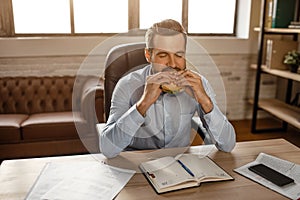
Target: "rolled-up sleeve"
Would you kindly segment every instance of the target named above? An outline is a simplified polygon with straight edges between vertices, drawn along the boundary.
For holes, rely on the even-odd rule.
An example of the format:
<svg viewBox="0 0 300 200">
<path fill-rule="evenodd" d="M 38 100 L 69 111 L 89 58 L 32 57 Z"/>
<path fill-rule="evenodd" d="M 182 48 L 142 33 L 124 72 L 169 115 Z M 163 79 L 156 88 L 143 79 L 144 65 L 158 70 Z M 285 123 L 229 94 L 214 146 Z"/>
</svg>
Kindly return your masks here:
<svg viewBox="0 0 300 200">
<path fill-rule="evenodd" d="M 137 111 L 136 106 L 137 105 L 133 105 L 128 111 L 121 116 L 118 120 L 114 121 L 109 121 L 106 125 L 103 130 L 100 134 L 100 150 L 105 156 L 109 158 L 117 156 L 120 152 L 124 150 L 131 142 L 133 138 L 137 131 L 144 122 L 144 119 L 142 115 Z M 113 115 L 109 118 L 111 119 L 115 119 L 117 117 L 112 114 Z"/>
<path fill-rule="evenodd" d="M 234 128 L 227 118 L 221 111 L 219 108 L 215 99 L 215 94 L 212 88 L 206 79 L 203 77 L 202 81 L 205 88 L 206 92 L 211 99 L 213 103 L 213 108 L 211 112 L 205 114 L 200 105 L 199 104 L 198 111 L 202 124 L 202 128 L 201 126 L 202 131 L 209 135 L 211 142 L 215 144 L 218 149 L 222 151 L 229 152 L 235 147 L 236 141 L 236 136 Z"/>
<path fill-rule="evenodd" d="M 236 136 L 234 128 L 230 122 L 228 120 L 223 114 L 217 106 L 214 106 L 214 109 L 209 113 L 204 115 L 205 124 L 205 128 L 210 137 L 214 139 L 216 147 L 220 150 L 227 152 L 230 152 L 235 147 L 236 141 Z"/>
</svg>

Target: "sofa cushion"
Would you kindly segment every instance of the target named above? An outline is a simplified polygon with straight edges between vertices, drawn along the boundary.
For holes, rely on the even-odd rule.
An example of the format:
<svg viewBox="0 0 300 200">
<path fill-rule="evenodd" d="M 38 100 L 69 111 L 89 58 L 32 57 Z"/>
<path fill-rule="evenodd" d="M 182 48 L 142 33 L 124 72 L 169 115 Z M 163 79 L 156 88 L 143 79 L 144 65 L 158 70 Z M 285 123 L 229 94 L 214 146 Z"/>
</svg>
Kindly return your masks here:
<svg viewBox="0 0 300 200">
<path fill-rule="evenodd" d="M 74 121 L 73 112 L 54 112 L 52 113 L 46 113 L 34 114 L 30 115 L 28 119 L 21 124 L 23 137 L 24 140 L 47 140 L 52 139 L 54 140 L 59 139 L 63 139 L 78 138 L 78 136 L 75 125 Z M 78 117 L 76 117 L 75 121 L 84 124 L 84 120 Z"/>
<path fill-rule="evenodd" d="M 16 142 L 21 140 L 21 134 L 20 129 L 22 122 L 26 120 L 28 117 L 28 115 L 22 114 L 0 114 L 0 143 Z"/>
</svg>

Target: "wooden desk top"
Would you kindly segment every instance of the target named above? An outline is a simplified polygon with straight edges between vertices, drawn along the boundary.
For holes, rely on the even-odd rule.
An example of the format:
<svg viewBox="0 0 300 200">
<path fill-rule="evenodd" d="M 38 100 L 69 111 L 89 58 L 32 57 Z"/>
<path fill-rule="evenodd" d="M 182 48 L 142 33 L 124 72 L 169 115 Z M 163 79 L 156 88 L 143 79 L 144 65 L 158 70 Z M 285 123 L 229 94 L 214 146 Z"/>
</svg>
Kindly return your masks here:
<svg viewBox="0 0 300 200">
<path fill-rule="evenodd" d="M 129 200 L 140 199 L 181 199 L 207 199 L 260 199 L 285 199 L 285 197 L 262 186 L 232 171 L 233 169 L 255 160 L 259 153 L 262 152 L 282 158 L 298 164 L 300 164 L 300 149 L 283 139 L 275 139 L 271 140 L 265 140 L 246 142 L 239 142 L 231 153 L 226 153 L 218 151 L 215 147 L 209 148 L 209 156 L 231 175 L 236 179 L 233 181 L 207 183 L 203 183 L 200 187 L 191 188 L 163 194 L 157 195 L 146 179 L 141 173 L 136 173 L 118 195 L 115 200 L 131 199 Z M 60 162 L 83 161 L 90 161 L 95 160 L 95 156 L 89 155 L 77 155 L 75 156 L 69 156 L 41 158 L 10 160 L 3 161 L 0 168 L 0 199 L 11 200 L 24 199 L 40 172 L 46 162 Z M 147 156 L 143 156 L 143 152 L 138 152 L 129 154 L 126 151 L 114 159 L 106 160 L 109 164 L 124 163 L 124 166 L 117 167 L 125 167 L 130 165 L 134 166 L 144 159 L 147 159 Z M 207 146 L 194 146 L 189 148 L 188 152 L 203 152 Z M 104 156 L 100 155 L 96 158 L 105 160 Z M 161 150 L 160 155 L 164 154 L 166 152 Z"/>
</svg>

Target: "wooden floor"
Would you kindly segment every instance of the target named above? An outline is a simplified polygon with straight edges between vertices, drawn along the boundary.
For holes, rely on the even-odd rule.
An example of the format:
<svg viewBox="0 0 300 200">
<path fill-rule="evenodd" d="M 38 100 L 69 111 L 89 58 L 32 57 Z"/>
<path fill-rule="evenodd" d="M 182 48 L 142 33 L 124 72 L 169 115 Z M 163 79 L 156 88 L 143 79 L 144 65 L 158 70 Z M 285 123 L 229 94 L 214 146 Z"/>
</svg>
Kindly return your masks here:
<svg viewBox="0 0 300 200">
<path fill-rule="evenodd" d="M 235 121 L 231 121 L 231 122 L 235 129 L 236 133 L 237 142 L 244 141 L 262 140 L 266 139 L 283 138 L 292 143 L 300 148 L 300 130 L 289 126 L 287 131 L 285 132 L 279 132 L 259 133 L 251 133 L 251 120 L 239 120 Z M 260 119 L 257 124 L 259 128 L 274 127 L 272 128 L 279 127 L 280 127 L 280 123 L 282 123 L 272 119 Z"/>
</svg>

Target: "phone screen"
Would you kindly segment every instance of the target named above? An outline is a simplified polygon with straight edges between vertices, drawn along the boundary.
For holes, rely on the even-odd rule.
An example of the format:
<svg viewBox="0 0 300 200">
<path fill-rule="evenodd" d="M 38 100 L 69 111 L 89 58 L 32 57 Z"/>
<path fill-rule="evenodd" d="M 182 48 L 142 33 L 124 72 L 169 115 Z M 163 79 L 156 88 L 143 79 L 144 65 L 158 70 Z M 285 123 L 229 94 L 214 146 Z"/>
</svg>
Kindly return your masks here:
<svg viewBox="0 0 300 200">
<path fill-rule="evenodd" d="M 270 181 L 275 184 L 279 186 L 283 186 L 294 182 L 294 180 L 289 177 L 284 175 L 279 172 L 272 169 L 267 166 L 262 164 L 257 164 L 259 165 L 256 165 L 249 167 L 249 170 L 252 171 L 257 174 Z"/>
</svg>

